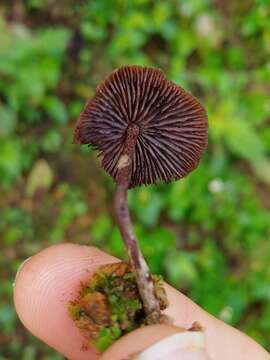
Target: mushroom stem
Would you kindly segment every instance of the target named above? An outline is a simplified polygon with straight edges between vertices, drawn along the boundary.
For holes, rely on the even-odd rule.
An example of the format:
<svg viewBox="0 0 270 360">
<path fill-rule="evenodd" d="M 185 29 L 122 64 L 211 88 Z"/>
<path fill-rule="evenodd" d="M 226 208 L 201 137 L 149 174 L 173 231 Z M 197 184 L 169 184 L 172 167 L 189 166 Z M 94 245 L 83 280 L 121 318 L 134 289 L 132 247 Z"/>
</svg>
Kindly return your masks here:
<svg viewBox="0 0 270 360">
<path fill-rule="evenodd" d="M 153 281 L 150 274 L 149 269 L 143 256 L 140 250 L 139 245 L 134 232 L 132 223 L 130 217 L 127 201 L 127 187 L 121 185 L 117 185 L 114 204 L 115 206 L 115 212 L 119 228 L 127 250 L 130 261 L 135 273 L 138 287 L 139 291 L 144 307 L 145 311 L 147 315 L 160 315 L 160 310 L 159 303 L 155 295 Z"/>
<path fill-rule="evenodd" d="M 132 156 L 139 133 L 139 128 L 135 125 L 131 125 L 127 131 L 127 137 L 123 154 L 120 158 L 118 164 L 117 187 L 114 200 L 114 208 L 118 225 L 127 250 L 130 261 L 135 273 L 139 292 L 143 303 L 146 315 L 151 317 L 152 322 L 159 321 L 161 313 L 159 303 L 155 294 L 154 285 L 149 269 L 139 247 L 138 241 L 135 235 L 129 212 L 127 198 L 127 192 L 129 185 L 132 167 Z"/>
</svg>

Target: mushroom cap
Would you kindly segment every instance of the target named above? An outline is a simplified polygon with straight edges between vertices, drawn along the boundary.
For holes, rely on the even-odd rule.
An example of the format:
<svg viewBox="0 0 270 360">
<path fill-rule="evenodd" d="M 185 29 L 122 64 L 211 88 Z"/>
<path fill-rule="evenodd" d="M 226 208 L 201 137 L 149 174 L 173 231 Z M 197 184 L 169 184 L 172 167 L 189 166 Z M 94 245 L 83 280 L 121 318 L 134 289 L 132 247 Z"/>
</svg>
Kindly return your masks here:
<svg viewBox="0 0 270 360">
<path fill-rule="evenodd" d="M 136 126 L 139 132 L 132 158 L 131 172 L 129 188 L 141 185 L 152 184 L 161 181 L 168 182 L 185 177 L 191 171 L 196 168 L 207 144 L 207 132 L 208 128 L 206 112 L 200 103 L 190 94 L 164 77 L 163 71 L 156 68 L 133 66 L 124 66 L 112 72 L 97 88 L 95 96 L 88 101 L 77 122 L 74 132 L 74 143 L 87 144 L 98 150 L 99 154 L 102 158 L 102 168 L 116 180 L 119 169 L 118 164 L 120 158 L 125 152 L 125 147 L 127 134 L 129 126 Z"/>
</svg>

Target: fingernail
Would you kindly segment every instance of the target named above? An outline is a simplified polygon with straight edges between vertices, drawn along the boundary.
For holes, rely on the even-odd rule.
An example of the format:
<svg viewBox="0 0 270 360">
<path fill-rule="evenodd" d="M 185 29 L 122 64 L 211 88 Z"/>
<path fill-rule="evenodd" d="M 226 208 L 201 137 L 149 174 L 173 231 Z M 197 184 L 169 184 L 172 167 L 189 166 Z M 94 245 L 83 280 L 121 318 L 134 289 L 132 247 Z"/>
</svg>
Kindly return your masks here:
<svg viewBox="0 0 270 360">
<path fill-rule="evenodd" d="M 32 256 L 26 259 L 20 264 L 16 273 L 14 281 L 12 285 L 14 288 L 17 279 L 21 271 L 24 266 L 32 257 Z"/>
<path fill-rule="evenodd" d="M 133 360 L 162 360 L 166 359 L 175 360 L 210 360 L 205 348 L 205 342 L 204 333 L 201 331 L 184 331 L 186 332 L 177 333 L 165 338 L 151 346 L 136 356 Z"/>
</svg>

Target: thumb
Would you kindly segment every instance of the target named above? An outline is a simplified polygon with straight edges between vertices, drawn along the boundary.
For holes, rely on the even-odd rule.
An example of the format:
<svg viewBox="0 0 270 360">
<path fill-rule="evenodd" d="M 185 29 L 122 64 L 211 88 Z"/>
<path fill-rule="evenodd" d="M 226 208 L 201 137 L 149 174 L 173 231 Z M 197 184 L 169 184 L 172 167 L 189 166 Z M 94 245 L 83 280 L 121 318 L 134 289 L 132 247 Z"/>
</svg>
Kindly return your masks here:
<svg viewBox="0 0 270 360">
<path fill-rule="evenodd" d="M 205 346 L 204 335 L 202 331 L 189 331 L 174 326 L 166 325 L 152 325 L 134 331 L 128 334 L 112 345 L 103 355 L 100 360 L 118 360 L 123 359 L 146 360 L 161 360 L 166 359 L 175 360 L 179 359 L 184 360 L 210 360 L 206 352 Z"/>
</svg>

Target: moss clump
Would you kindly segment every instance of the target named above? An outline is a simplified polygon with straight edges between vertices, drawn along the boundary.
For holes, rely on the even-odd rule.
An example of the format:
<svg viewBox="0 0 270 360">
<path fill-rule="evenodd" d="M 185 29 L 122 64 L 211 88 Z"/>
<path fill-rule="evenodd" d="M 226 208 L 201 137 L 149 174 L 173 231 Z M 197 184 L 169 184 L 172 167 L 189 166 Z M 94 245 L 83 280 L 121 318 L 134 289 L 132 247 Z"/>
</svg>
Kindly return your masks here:
<svg viewBox="0 0 270 360">
<path fill-rule="evenodd" d="M 148 324 L 151 320 L 148 319 L 144 311 L 142 302 L 139 295 L 135 276 L 129 263 L 124 262 L 114 264 L 106 265 L 99 268 L 86 284 L 82 284 L 81 290 L 77 298 L 69 304 L 69 314 L 74 321 L 76 326 L 80 328 L 84 336 L 99 352 L 103 352 L 117 339 L 123 335 L 137 328 Z M 161 309 L 165 309 L 167 305 L 166 296 L 159 277 L 154 277 L 156 295 L 160 302 Z"/>
</svg>

